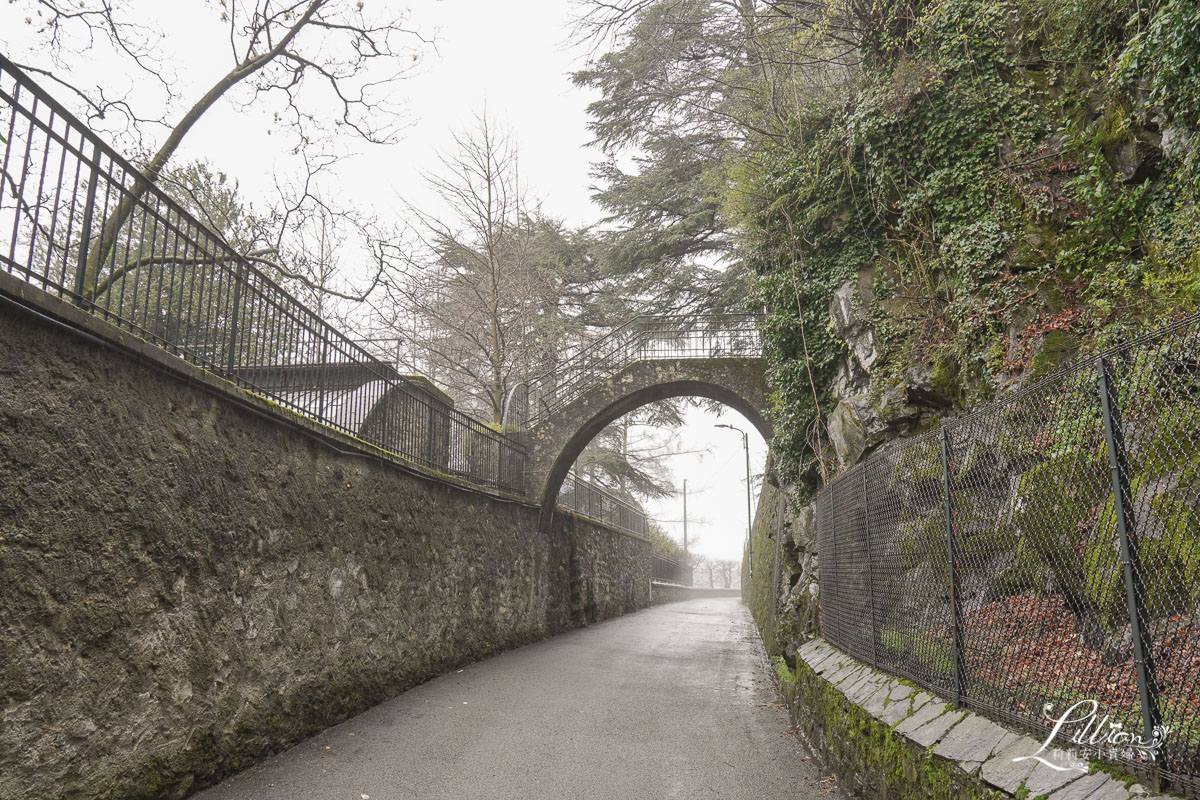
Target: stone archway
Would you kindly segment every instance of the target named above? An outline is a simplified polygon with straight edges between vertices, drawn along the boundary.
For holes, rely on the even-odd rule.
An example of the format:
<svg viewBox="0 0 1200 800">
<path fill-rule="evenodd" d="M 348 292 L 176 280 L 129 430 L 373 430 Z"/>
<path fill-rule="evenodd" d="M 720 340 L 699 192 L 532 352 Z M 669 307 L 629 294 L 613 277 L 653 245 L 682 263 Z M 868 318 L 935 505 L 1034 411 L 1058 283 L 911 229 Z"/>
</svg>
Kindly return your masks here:
<svg viewBox="0 0 1200 800">
<path fill-rule="evenodd" d="M 762 360 L 758 358 L 711 358 L 707 359 L 671 359 L 637 362 L 598 384 L 527 431 L 526 485 L 530 494 L 540 502 L 544 524 L 555 507 L 559 490 L 575 460 L 589 442 L 607 425 L 625 414 L 653 401 L 684 396 L 701 397 L 724 403 L 745 416 L 765 439 L 771 439 L 772 427 L 766 418 L 767 396 Z"/>
</svg>

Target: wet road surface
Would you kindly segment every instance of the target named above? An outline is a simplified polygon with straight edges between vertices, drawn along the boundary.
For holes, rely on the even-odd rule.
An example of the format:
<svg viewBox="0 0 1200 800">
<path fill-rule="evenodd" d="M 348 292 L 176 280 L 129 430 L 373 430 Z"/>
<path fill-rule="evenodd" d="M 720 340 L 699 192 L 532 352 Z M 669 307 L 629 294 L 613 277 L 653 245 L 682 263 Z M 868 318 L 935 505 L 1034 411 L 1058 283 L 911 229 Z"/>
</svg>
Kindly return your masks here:
<svg viewBox="0 0 1200 800">
<path fill-rule="evenodd" d="M 316 736 L 198 795 L 202 800 L 430 800 L 470 798 L 529 800 L 569 798 L 755 798 L 840 798 L 844 796 L 789 729 L 786 710 L 778 708 L 769 666 L 747 609 L 735 598 L 710 598 L 668 604 L 590 626 L 496 656 L 428 682 Z"/>
</svg>

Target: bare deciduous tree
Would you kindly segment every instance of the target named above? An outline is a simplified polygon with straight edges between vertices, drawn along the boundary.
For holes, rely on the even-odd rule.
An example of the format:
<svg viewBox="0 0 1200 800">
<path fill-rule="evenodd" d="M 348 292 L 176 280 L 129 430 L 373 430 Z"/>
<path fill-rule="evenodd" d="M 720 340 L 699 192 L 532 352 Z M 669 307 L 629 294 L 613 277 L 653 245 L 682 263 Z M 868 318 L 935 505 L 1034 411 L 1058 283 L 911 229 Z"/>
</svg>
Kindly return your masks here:
<svg viewBox="0 0 1200 800">
<path fill-rule="evenodd" d="M 141 142 L 148 136 L 147 128 L 164 128 L 159 145 L 139 160 L 140 173 L 99 227 L 96 244 L 90 248 L 84 282 L 88 296 L 95 296 L 113 282 L 103 272 L 112 250 L 149 186 L 157 184 L 188 133 L 221 100 L 275 109 L 275 118 L 291 136 L 285 144 L 293 153 L 316 151 L 345 132 L 370 142 L 391 142 L 399 128 L 398 110 L 389 102 L 388 87 L 413 67 L 422 38 L 406 26 L 404 15 L 368 12 L 362 0 L 259 0 L 249 3 L 219 0 L 213 5 L 228 33 L 229 69 L 170 123 L 135 110 L 126 96 L 113 96 L 103 86 L 85 87 L 64 66 L 100 41 L 107 44 L 143 74 L 152 76 L 164 90 L 168 109 L 178 104 L 171 67 L 161 59 L 160 34 L 143 24 L 132 5 L 104 0 L 19 0 L 28 12 L 27 21 L 42 41 L 48 64 L 22 63 L 23 69 L 49 78 L 79 96 L 91 121 L 122 114 Z M 274 262 L 284 275 L 324 290 L 328 287 L 306 280 L 303 271 L 288 270 Z M 285 201 L 280 217 L 286 229 L 304 205 L 288 207 Z M 260 262 L 279 252 L 277 248 L 242 253 Z M 141 261 L 113 268 L 115 273 L 145 266 Z"/>
<path fill-rule="evenodd" d="M 562 344 L 563 329 L 571 326 L 572 288 L 587 271 L 587 254 L 560 223 L 544 216 L 537 205 L 529 201 L 520 182 L 516 145 L 485 115 L 478 116 L 472 129 L 452 135 L 453 149 L 441 155 L 441 169 L 426 179 L 448 212 L 444 216 L 414 208 L 410 212 L 420 225 L 421 248 L 408 260 L 402 274 L 386 283 L 386 301 L 375 306 L 395 328 L 406 332 L 415 366 L 444 383 L 477 411 L 499 423 L 508 388 L 545 370 Z"/>
<path fill-rule="evenodd" d="M 694 585 L 709 588 L 722 588 L 726 589 L 735 588 L 734 581 L 740 570 L 740 562 L 707 556 L 698 556 L 694 559 L 693 566 Z"/>
</svg>

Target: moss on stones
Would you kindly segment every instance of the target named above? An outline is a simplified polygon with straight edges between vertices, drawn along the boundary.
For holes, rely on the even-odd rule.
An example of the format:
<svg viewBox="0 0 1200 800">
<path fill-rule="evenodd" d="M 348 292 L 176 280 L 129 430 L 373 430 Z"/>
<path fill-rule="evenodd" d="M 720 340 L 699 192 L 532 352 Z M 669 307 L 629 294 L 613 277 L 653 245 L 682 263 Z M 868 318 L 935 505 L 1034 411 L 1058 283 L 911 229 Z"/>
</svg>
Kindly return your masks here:
<svg viewBox="0 0 1200 800">
<path fill-rule="evenodd" d="M 916 745 L 848 700 L 842 693 L 820 677 L 800 658 L 793 672 L 777 660 L 776 669 L 781 693 L 790 710 L 792 721 L 823 759 L 855 790 L 869 796 L 918 800 L 1006 800 L 1006 795 L 991 789 L 950 762 Z"/>
<path fill-rule="evenodd" d="M 931 374 L 931 384 L 934 391 L 954 405 L 961 405 L 967 390 L 960 376 L 961 369 L 959 360 L 949 354 L 943 354 L 934 361 Z"/>
<path fill-rule="evenodd" d="M 1037 380 L 1050 374 L 1061 365 L 1073 358 L 1079 350 L 1079 341 L 1067 331 L 1055 330 L 1046 334 L 1037 352 L 1033 357 L 1030 363 L 1029 374 L 1030 379 Z"/>
</svg>

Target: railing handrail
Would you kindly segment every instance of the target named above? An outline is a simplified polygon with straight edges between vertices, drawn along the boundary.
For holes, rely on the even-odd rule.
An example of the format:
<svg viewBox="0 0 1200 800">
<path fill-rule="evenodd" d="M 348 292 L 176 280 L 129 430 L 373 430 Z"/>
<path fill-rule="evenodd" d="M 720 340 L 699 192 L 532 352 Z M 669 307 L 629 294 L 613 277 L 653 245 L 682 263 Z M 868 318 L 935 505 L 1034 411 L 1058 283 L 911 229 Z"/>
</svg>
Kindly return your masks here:
<svg viewBox="0 0 1200 800">
<path fill-rule="evenodd" d="M 136 313 L 150 320 L 148 309 L 134 309 L 134 317 L 122 316 L 122 298 L 117 298 L 118 311 L 111 311 L 113 283 L 103 283 L 99 275 L 106 268 L 115 268 L 119 237 L 126 234 L 125 255 L 127 259 L 135 239 L 135 218 L 143 222 L 137 237 L 146 237 L 147 219 L 153 218 L 154 237 L 173 238 L 193 253 L 191 268 L 199 285 L 210 276 L 227 281 L 206 313 L 223 322 L 220 314 L 231 313 L 235 320 L 242 312 L 234 298 L 261 304 L 249 322 L 271 319 L 294 340 L 289 345 L 294 356 L 298 349 L 319 347 L 322 357 L 317 363 L 358 363 L 367 377 L 392 388 L 404 387 L 417 403 L 523 459 L 525 447 L 452 406 L 426 397 L 420 384 L 396 373 L 353 339 L 326 321 L 169 195 L 6 57 L 0 54 L 0 73 L 10 79 L 0 86 L 0 101 L 12 114 L 5 128 L 3 191 L 13 197 L 12 239 L 0 254 L 0 265 L 32 284 L 53 288 L 60 297 L 139 335 L 143 335 L 189 361 L 218 374 L 247 389 L 284 402 L 291 409 L 343 431 L 344 427 L 331 419 L 320 413 L 254 383 L 244 375 L 238 352 L 244 357 L 247 341 L 232 323 L 229 341 L 173 341 L 139 323 Z M 118 219 L 113 241 L 96 261 L 95 286 L 83 286 L 95 295 L 79 294 L 86 268 L 82 247 L 76 259 L 72 234 L 85 244 L 98 234 L 81 222 L 78 232 L 67 226 L 65 245 L 40 229 L 38 217 L 28 218 L 32 210 L 41 213 L 51 203 L 38 195 L 32 205 L 26 195 L 25 178 L 32 172 L 40 187 L 49 175 L 66 199 L 62 214 L 69 205 L 73 221 L 77 205 L 82 206 L 81 219 L 89 219 L 92 211 L 105 217 L 100 224 Z M 138 270 L 153 271 L 167 261 L 153 252 L 157 242 L 136 238 L 138 254 L 150 245 L 149 265 L 125 272 L 139 279 Z M 19 230 L 29 229 L 28 265 L 15 260 Z M 170 318 L 172 299 L 169 295 L 166 309 L 156 306 L 155 313 L 166 313 L 164 328 L 195 321 Z M 10 159 L 19 170 L 19 182 L 7 173 Z M 40 237 L 47 252 L 44 271 L 41 254 L 36 248 Z M 102 187 L 106 200 L 101 210 L 96 187 Z M 187 302 L 195 302 L 204 288 L 192 291 Z M 22 153 L 13 135 L 18 126 L 17 137 L 26 143 Z M 256 364 L 261 367 L 288 366 L 286 362 Z M 80 204 L 81 187 L 87 187 L 89 197 Z M 53 162 L 42 155 L 55 145 Z M 177 314 L 185 314 L 181 289 Z M 54 196 L 54 215 L 59 212 L 59 195 Z M 63 168 L 69 158 L 75 177 Z M 250 341 L 251 346 L 266 349 L 262 341 Z M 387 442 L 370 442 L 388 451 Z M 306 392 L 292 389 L 290 394 L 302 397 Z M 59 271 L 52 279 L 51 262 Z M 110 209 L 108 197 L 117 197 Z M 55 249 L 62 251 L 61 266 Z M 483 483 L 497 485 L 489 477 Z"/>
<path fill-rule="evenodd" d="M 645 320 L 668 321 L 697 321 L 711 319 L 721 320 L 731 318 L 762 319 L 763 315 L 750 312 L 730 312 L 728 313 L 710 313 L 671 315 L 653 314 L 638 314 L 626 319 L 594 340 L 583 345 L 566 359 L 547 371 L 529 379 L 525 382 L 531 385 L 545 379 L 550 378 L 567 369 L 589 352 L 599 349 L 603 344 L 640 322 Z"/>
<path fill-rule="evenodd" d="M 626 499 L 621 497 L 590 480 L 581 477 L 572 469 L 564 479 L 556 498 L 557 504 L 578 514 L 596 519 L 602 523 L 642 537 L 648 536 L 650 519 L 643 509 Z M 588 495 L 585 499 L 579 497 L 580 489 Z M 617 513 L 613 514 L 609 511 L 614 509 Z"/>
<path fill-rule="evenodd" d="M 152 194 L 181 219 L 204 230 L 213 243 L 223 248 L 253 277 L 260 278 L 272 288 L 287 296 L 314 319 L 330 328 L 339 336 L 366 354 L 354 341 L 332 327 L 269 275 L 239 253 L 217 232 L 200 220 L 144 175 L 141 169 L 122 155 L 75 115 L 58 102 L 17 65 L 0 53 L 0 71 L 8 71 L 18 80 L 22 89 L 32 92 L 39 102 L 49 106 L 56 116 L 62 117 L 98 152 L 128 173 L 137 175 L 146 184 L 142 194 Z M 58 140 L 65 149 L 80 159 L 83 163 L 98 169 L 100 165 L 90 156 L 80 151 L 51 130 L 44 129 L 48 135 Z M 0 85 L 0 100 L 32 121 L 32 117 Z"/>
<path fill-rule="evenodd" d="M 193 363 L 307 417 L 389 451 L 406 462 L 498 489 L 521 491 L 527 451 L 524 444 L 431 394 L 424 383 L 405 376 L 312 310 L 174 198 L 4 56 L 0 54 L 0 108 L 6 108 L 0 184 L 1 230 L 12 235 L 0 252 L 0 268 Z M 591 482 L 572 475 L 575 486 L 618 525 L 643 535 L 650 525 L 644 511 Z M 563 360 L 574 368 L 586 363 L 589 350 L 646 326 L 653 315 L 636 315 Z M 340 382 L 327 368 L 353 365 L 362 373 L 356 386 Z M 280 382 L 267 379 L 273 369 L 285 376 Z M 184 266 L 172 267 L 182 248 Z M 94 210 L 99 222 L 94 230 L 90 223 Z M 53 199 L 41 192 L 46 181 Z"/>
<path fill-rule="evenodd" d="M 647 354 L 644 348 L 654 333 L 670 333 L 681 341 L 699 337 L 752 333 L 755 356 L 761 354 L 761 337 L 756 324 L 763 316 L 747 312 L 732 312 L 719 314 L 659 315 L 636 315 L 582 348 L 556 367 L 525 384 L 529 390 L 525 415 L 527 425 L 541 419 L 585 392 L 590 387 L 638 361 L 650 359 L 702 357 L 685 353 Z M 604 365 L 593 363 L 599 360 L 607 361 Z"/>
<path fill-rule="evenodd" d="M 689 587 L 694 585 L 694 579 L 693 568 L 688 564 L 654 551 L 651 555 L 651 571 L 652 581 L 660 581 Z"/>
<path fill-rule="evenodd" d="M 605 499 L 624 507 L 632 511 L 642 511 L 639 508 L 627 500 L 589 479 L 585 477 L 580 476 L 572 470 L 568 475 L 568 479 L 581 483 L 590 487 L 592 491 Z"/>
</svg>

